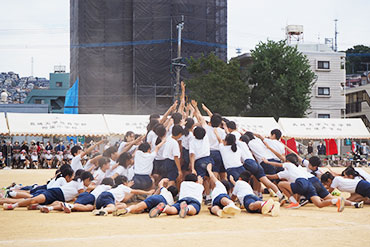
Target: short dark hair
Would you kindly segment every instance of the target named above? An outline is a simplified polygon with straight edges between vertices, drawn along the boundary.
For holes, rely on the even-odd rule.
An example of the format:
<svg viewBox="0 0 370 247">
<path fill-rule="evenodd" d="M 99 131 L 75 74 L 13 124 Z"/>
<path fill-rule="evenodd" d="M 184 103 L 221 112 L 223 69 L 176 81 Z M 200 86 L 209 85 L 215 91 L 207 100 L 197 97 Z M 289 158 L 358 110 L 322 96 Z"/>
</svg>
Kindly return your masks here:
<svg viewBox="0 0 370 247">
<path fill-rule="evenodd" d="M 175 196 L 178 194 L 178 190 L 175 186 L 171 186 L 166 189 L 171 193 L 173 197 L 177 197 Z"/>
<path fill-rule="evenodd" d="M 71 149 L 71 153 L 74 157 L 76 155 L 78 151 L 82 149 L 80 146 L 76 145 L 72 147 Z"/>
<path fill-rule="evenodd" d="M 193 132 L 196 139 L 201 140 L 203 139 L 206 133 L 206 130 L 202 127 L 199 126 L 195 128 Z"/>
<path fill-rule="evenodd" d="M 127 182 L 128 180 L 126 176 L 121 175 L 117 176 L 114 180 L 115 184 L 116 187 L 120 185 L 121 184 L 123 184 Z"/>
<path fill-rule="evenodd" d="M 276 139 L 279 140 L 280 140 L 280 139 L 282 135 L 281 131 L 278 129 L 274 129 L 271 131 L 271 135 L 275 135 Z"/>
<path fill-rule="evenodd" d="M 313 166 L 317 167 L 321 166 L 321 159 L 317 156 L 313 156 L 309 158 L 309 163 Z"/>
<path fill-rule="evenodd" d="M 286 155 L 286 160 L 296 165 L 297 167 L 298 165 L 298 159 L 297 155 L 293 153 L 288 153 L 290 154 Z"/>
<path fill-rule="evenodd" d="M 124 141 L 127 142 L 127 137 L 132 136 L 130 135 L 134 135 L 136 134 L 132 131 L 127 131 L 124 137 Z"/>
<path fill-rule="evenodd" d="M 244 171 L 240 174 L 239 179 L 240 177 L 243 181 L 248 182 L 249 182 L 249 181 L 251 177 L 251 173 L 247 170 L 245 171 Z"/>
<path fill-rule="evenodd" d="M 193 174 L 187 174 L 184 179 L 184 181 L 186 181 L 197 182 L 198 178 L 197 180 L 197 175 L 192 173 Z"/>
<path fill-rule="evenodd" d="M 106 185 L 108 185 L 113 186 L 114 184 L 114 182 L 112 178 L 108 177 L 107 177 L 103 179 L 101 183 L 101 184 Z"/>
<path fill-rule="evenodd" d="M 112 146 L 108 148 L 103 152 L 103 156 L 106 157 L 111 158 L 111 155 L 117 152 L 117 148 L 116 146 Z"/>
<path fill-rule="evenodd" d="M 172 117 L 174 124 L 175 125 L 177 125 L 181 122 L 182 118 L 182 114 L 177 112 L 175 113 L 173 113 L 171 117 Z"/>
<path fill-rule="evenodd" d="M 149 143 L 148 142 L 144 142 L 140 144 L 138 148 L 138 150 L 142 151 L 143 152 L 148 152 L 148 151 L 151 147 Z"/>
<path fill-rule="evenodd" d="M 81 175 L 80 177 L 83 182 L 85 179 L 89 179 L 90 181 L 94 180 L 94 179 L 93 175 L 89 172 L 88 171 L 84 171 Z"/>
<path fill-rule="evenodd" d="M 334 176 L 328 171 L 324 173 L 321 177 L 321 181 L 322 183 L 326 183 L 328 180 L 329 179 L 333 180 L 334 178 Z"/>
<path fill-rule="evenodd" d="M 158 114 L 151 114 L 149 118 L 149 120 L 158 119 L 160 118 L 160 115 Z"/>
<path fill-rule="evenodd" d="M 109 158 L 103 156 L 103 157 L 100 158 L 98 162 L 98 165 L 100 168 L 104 165 L 110 162 Z"/>
<path fill-rule="evenodd" d="M 122 166 L 126 168 L 127 168 L 127 164 L 126 166 L 127 160 L 128 160 L 132 159 L 132 155 L 130 153 L 126 152 L 125 152 L 121 154 L 120 155 L 117 160 L 117 163 Z"/>
<path fill-rule="evenodd" d="M 247 132 L 246 131 L 244 135 L 248 137 L 249 139 L 249 141 L 255 139 L 254 134 L 252 132 L 248 131 Z"/>
<path fill-rule="evenodd" d="M 216 113 L 214 113 L 211 118 L 210 120 L 212 128 L 213 127 L 219 127 L 221 125 L 222 121 L 222 116 L 220 114 Z"/>
<path fill-rule="evenodd" d="M 233 129 L 231 130 L 236 130 L 237 128 L 236 127 L 236 123 L 233 121 L 228 121 L 226 124 L 228 128 Z"/>
<path fill-rule="evenodd" d="M 181 134 L 183 134 L 183 128 L 179 125 L 174 125 L 172 129 L 172 136 L 177 136 Z"/>
</svg>

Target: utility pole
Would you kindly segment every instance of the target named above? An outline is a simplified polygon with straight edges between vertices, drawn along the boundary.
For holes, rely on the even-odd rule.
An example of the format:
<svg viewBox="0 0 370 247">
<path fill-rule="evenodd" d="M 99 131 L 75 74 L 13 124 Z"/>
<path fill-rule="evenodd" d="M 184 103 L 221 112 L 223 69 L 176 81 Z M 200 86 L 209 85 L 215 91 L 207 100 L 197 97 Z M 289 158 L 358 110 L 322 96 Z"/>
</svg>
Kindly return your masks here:
<svg viewBox="0 0 370 247">
<path fill-rule="evenodd" d="M 335 24 L 335 41 L 334 50 L 336 53 L 338 48 L 337 43 L 337 38 L 338 34 L 337 29 L 337 25 L 338 19 L 336 19 L 334 20 Z"/>
<path fill-rule="evenodd" d="M 178 45 L 177 58 L 173 59 L 172 61 L 172 65 L 176 67 L 176 79 L 175 94 L 175 98 L 179 98 L 178 97 L 180 94 L 180 73 L 183 67 L 186 65 L 181 63 L 182 58 L 181 55 L 182 37 L 182 31 L 184 27 L 184 17 L 182 14 L 182 20 L 181 22 L 177 24 L 178 38 Z"/>
</svg>

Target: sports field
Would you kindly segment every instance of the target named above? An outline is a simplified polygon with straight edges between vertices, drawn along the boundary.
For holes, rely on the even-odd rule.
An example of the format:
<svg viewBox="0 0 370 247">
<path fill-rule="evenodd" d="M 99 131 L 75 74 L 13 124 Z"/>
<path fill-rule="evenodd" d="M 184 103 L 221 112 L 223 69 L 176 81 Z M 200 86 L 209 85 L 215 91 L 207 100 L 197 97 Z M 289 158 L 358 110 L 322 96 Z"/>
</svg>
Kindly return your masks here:
<svg viewBox="0 0 370 247">
<path fill-rule="evenodd" d="M 301 246 L 352 246 L 361 247 L 370 245 L 370 205 L 366 205 L 362 210 L 348 207 L 341 213 L 337 213 L 335 207 L 319 209 L 310 204 L 298 209 L 288 209 L 282 208 L 280 216 L 275 218 L 267 216 L 247 214 L 244 210 L 238 217 L 231 219 L 221 219 L 208 213 L 207 207 L 203 207 L 200 215 L 181 219 L 177 216 L 168 217 L 164 215 L 150 220 L 147 214 L 133 215 L 122 217 L 114 217 L 110 215 L 106 217 L 99 217 L 93 216 L 89 213 L 78 213 L 66 214 L 59 212 L 54 212 L 47 214 L 42 214 L 38 211 L 29 211 L 25 208 L 18 208 L 13 211 L 6 211 L 0 210 L 0 220 L 2 227 L 0 234 L 0 246 L 35 246 L 39 247 L 76 246 L 102 247 L 115 246 L 194 246 L 198 247 L 209 246 Z M 55 170 L 0 170 L 0 187 L 7 186 L 13 181 L 25 185 L 36 183 L 42 184 L 54 174 Z"/>
</svg>

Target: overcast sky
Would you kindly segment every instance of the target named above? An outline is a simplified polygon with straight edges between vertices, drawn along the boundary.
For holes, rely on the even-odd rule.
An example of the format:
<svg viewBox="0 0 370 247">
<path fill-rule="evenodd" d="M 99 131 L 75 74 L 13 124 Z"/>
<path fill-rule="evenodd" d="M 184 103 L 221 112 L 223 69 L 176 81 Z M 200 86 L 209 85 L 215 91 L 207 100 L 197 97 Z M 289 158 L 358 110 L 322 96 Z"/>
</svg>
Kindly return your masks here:
<svg viewBox="0 0 370 247">
<path fill-rule="evenodd" d="M 338 18 L 338 42 L 339 50 L 344 50 L 357 44 L 364 44 L 370 46 L 370 31 L 369 18 L 370 0 L 314 0 L 308 1 L 286 0 L 228 0 L 228 57 L 234 57 L 236 48 L 241 48 L 243 52 L 247 52 L 254 47 L 260 41 L 285 39 L 284 27 L 288 24 L 304 25 L 304 43 L 314 43 L 323 42 L 325 37 L 334 37 L 334 19 Z M 33 72 L 34 76 L 49 77 L 49 73 L 53 71 L 53 65 L 66 65 L 69 72 L 69 0 L 0 0 L 0 6 L 2 10 L 0 17 L 0 72 L 14 71 L 22 76 L 31 76 L 31 57 L 34 61 Z"/>
</svg>

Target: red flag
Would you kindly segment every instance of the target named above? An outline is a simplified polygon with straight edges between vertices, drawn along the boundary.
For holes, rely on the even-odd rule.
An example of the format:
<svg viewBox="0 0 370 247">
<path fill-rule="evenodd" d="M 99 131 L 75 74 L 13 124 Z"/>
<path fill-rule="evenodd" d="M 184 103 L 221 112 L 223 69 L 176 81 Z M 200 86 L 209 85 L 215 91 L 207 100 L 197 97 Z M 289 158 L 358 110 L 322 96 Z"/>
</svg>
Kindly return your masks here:
<svg viewBox="0 0 370 247">
<path fill-rule="evenodd" d="M 281 139 L 282 143 L 286 144 L 287 146 L 295 152 L 298 153 L 296 145 L 296 142 L 294 138 L 290 138 L 292 139 L 288 139 L 287 142 L 283 139 Z M 286 154 L 292 153 L 290 151 L 286 150 Z"/>
<path fill-rule="evenodd" d="M 338 154 L 338 150 L 337 145 L 334 139 L 325 139 L 326 149 L 326 155 L 334 155 Z"/>
</svg>

